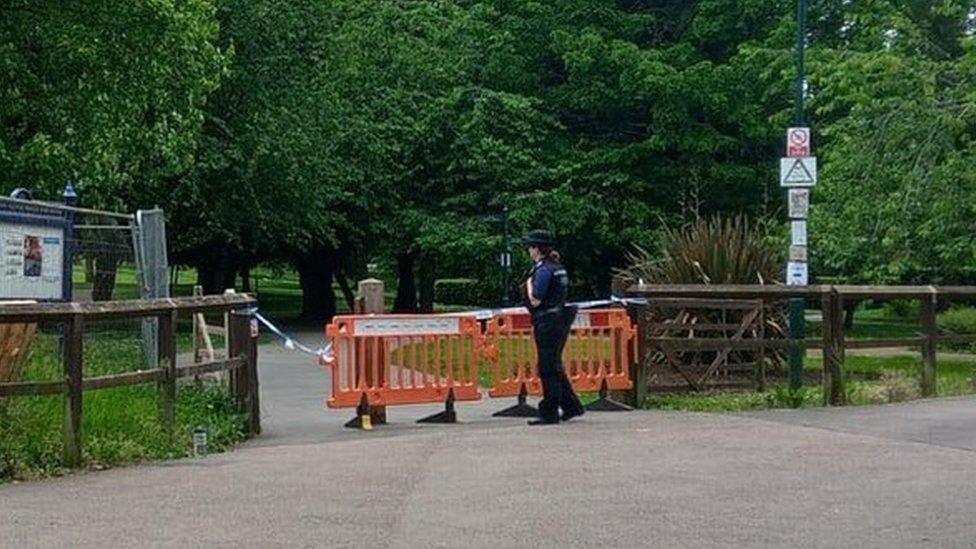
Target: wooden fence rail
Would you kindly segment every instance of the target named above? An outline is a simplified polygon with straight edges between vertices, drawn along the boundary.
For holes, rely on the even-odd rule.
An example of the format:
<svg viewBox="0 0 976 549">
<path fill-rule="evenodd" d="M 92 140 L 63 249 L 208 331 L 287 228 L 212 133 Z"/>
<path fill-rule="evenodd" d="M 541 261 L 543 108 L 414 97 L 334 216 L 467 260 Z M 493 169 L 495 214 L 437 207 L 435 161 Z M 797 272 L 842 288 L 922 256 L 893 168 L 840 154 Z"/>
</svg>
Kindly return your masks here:
<svg viewBox="0 0 976 549">
<path fill-rule="evenodd" d="M 172 435 L 175 423 L 177 379 L 211 372 L 230 371 L 230 390 L 244 410 L 249 435 L 258 434 L 260 430 L 259 388 L 257 374 L 257 324 L 254 315 L 255 300 L 246 294 L 227 294 L 216 296 L 202 296 L 186 298 L 77 303 L 0 304 L 0 323 L 34 323 L 59 322 L 64 324 L 65 343 L 62 363 L 64 379 L 55 381 L 26 381 L 0 384 L 0 398 L 60 394 L 64 396 L 65 409 L 63 433 L 65 465 L 76 466 L 81 462 L 82 439 L 81 434 L 83 391 L 150 383 L 158 384 L 160 417 L 165 429 Z M 95 321 L 142 318 L 153 317 L 158 318 L 158 368 L 85 378 L 83 337 L 86 324 Z M 178 318 L 202 313 L 229 313 L 228 356 L 223 360 L 216 360 L 184 366 L 177 366 L 176 326 Z"/>
<path fill-rule="evenodd" d="M 672 303 L 676 300 L 712 300 L 716 303 L 729 300 L 759 299 L 767 304 L 781 302 L 793 298 L 820 301 L 823 321 L 821 338 L 804 340 L 764 338 L 733 341 L 719 338 L 679 338 L 651 337 L 647 326 L 639 326 L 642 354 L 661 348 L 680 350 L 689 349 L 709 350 L 726 349 L 760 350 L 769 349 L 821 348 L 823 353 L 823 383 L 825 404 L 840 405 L 845 403 L 845 388 L 843 370 L 845 350 L 899 347 L 919 347 L 921 354 L 920 388 L 923 397 L 937 396 L 937 356 L 939 343 L 976 343 L 976 334 L 943 334 L 938 330 L 936 313 L 941 305 L 950 301 L 976 301 L 976 287 L 962 286 L 854 286 L 837 285 L 801 286 L 725 285 L 636 285 L 627 290 L 629 296 L 646 298 L 647 306 L 652 307 L 659 303 Z M 844 325 L 845 303 L 865 300 L 917 300 L 920 304 L 920 331 L 916 337 L 857 339 L 846 339 Z M 646 394 L 646 361 L 640 359 L 634 367 L 635 392 L 632 398 L 640 403 Z"/>
</svg>

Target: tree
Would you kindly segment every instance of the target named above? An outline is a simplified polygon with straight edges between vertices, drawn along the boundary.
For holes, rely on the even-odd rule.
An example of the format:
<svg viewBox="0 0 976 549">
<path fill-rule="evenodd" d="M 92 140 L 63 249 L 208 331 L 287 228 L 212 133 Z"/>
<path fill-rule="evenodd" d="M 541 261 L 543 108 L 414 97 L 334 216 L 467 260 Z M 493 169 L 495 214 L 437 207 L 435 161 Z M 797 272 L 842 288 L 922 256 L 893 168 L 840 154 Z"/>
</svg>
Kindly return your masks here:
<svg viewBox="0 0 976 549">
<path fill-rule="evenodd" d="M 0 181 L 5 189 L 21 186 L 33 189 L 37 198 L 56 199 L 67 180 L 72 180 L 85 206 L 122 211 L 153 207 L 166 192 L 167 180 L 191 167 L 206 100 L 218 84 L 228 56 L 214 44 L 218 28 L 211 0 L 190 0 L 182 2 L 114 1 L 95 3 L 75 0 L 31 1 L 11 0 L 0 6 L 0 116 Z M 101 242 L 93 248 L 82 243 L 81 251 L 94 255 L 99 270 L 93 281 L 93 297 L 98 300 L 111 298 L 116 268 L 129 244 Z"/>
<path fill-rule="evenodd" d="M 823 173 L 812 213 L 811 232 L 819 237 L 814 246 L 817 271 L 867 283 L 972 283 L 976 278 L 976 248 L 973 201 L 976 196 L 976 180 L 969 169 L 976 157 L 972 132 L 976 126 L 976 43 L 972 38 L 974 2 L 927 3 L 904 1 L 851 5 L 842 17 L 854 23 L 845 27 L 845 38 L 817 51 L 812 76 L 816 117 L 824 121 L 820 130 Z"/>
<path fill-rule="evenodd" d="M 136 1 L 94 3 L 78 0 L 23 1 L 11 0 L 0 6 L 0 74 L 5 85 L 0 88 L 0 179 L 6 187 L 26 186 L 49 198 L 59 196 L 66 180 L 72 180 L 87 206 L 124 210 L 153 206 L 152 200 L 162 194 L 166 179 L 191 167 L 207 96 L 218 86 L 228 55 L 216 46 L 217 24 L 211 0 L 189 0 L 177 3 Z"/>
</svg>

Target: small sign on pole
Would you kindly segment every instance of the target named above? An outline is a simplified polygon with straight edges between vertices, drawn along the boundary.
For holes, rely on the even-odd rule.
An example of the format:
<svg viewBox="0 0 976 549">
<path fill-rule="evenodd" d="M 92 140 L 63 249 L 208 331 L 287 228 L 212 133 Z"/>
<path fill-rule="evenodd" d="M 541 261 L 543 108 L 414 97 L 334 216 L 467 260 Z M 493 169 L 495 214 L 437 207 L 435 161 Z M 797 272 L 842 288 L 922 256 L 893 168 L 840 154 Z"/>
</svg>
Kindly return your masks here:
<svg viewBox="0 0 976 549">
<path fill-rule="evenodd" d="M 808 264 L 805 262 L 800 262 L 792 261 L 788 263 L 787 272 L 787 284 L 791 286 L 804 286 L 808 285 Z"/>
<path fill-rule="evenodd" d="M 795 220 L 791 222 L 791 244 L 794 246 L 808 246 L 807 229 L 807 222 L 804 220 Z"/>
<path fill-rule="evenodd" d="M 806 157 L 811 156 L 811 150 L 810 127 L 795 127 L 787 129 L 787 157 Z"/>
<path fill-rule="evenodd" d="M 789 157 L 781 159 L 781 167 L 780 174 L 781 186 L 786 187 L 811 187 L 816 185 L 817 181 L 817 161 L 816 157 Z"/>
<path fill-rule="evenodd" d="M 808 217 L 810 204 L 810 191 L 806 188 L 797 188 L 793 189 L 789 189 L 788 196 L 788 211 L 790 219 L 805 219 Z"/>
<path fill-rule="evenodd" d="M 790 261 L 801 262 L 807 262 L 808 258 L 808 248 L 805 246 L 800 246 L 790 246 L 789 253 Z"/>
</svg>

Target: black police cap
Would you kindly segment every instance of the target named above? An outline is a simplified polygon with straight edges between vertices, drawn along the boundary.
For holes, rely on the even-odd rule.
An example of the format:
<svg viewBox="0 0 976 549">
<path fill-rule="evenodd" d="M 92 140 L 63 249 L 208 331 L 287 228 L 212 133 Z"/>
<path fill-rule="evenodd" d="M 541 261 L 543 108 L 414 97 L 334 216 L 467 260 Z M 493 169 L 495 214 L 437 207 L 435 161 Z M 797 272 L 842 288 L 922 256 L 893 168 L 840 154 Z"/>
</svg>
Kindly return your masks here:
<svg viewBox="0 0 976 549">
<path fill-rule="evenodd" d="M 531 231 L 522 238 L 522 243 L 525 245 L 548 246 L 555 246 L 555 240 L 552 233 L 550 231 L 537 229 Z"/>
</svg>

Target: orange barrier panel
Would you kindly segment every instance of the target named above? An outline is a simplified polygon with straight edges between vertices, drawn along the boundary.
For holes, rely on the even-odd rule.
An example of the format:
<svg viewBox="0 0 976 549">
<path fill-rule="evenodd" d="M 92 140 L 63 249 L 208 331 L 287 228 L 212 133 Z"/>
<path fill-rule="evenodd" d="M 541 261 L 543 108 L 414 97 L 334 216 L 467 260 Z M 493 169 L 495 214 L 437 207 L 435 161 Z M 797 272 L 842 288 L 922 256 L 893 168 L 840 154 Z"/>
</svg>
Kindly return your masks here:
<svg viewBox="0 0 976 549">
<path fill-rule="evenodd" d="M 603 309 L 599 310 L 580 310 L 574 323 L 562 355 L 564 368 L 576 391 L 582 392 L 631 389 L 632 385 L 629 368 L 636 355 L 637 340 L 635 328 L 625 309 Z M 530 315 L 526 312 L 497 316 L 488 322 L 487 338 L 489 350 L 493 360 L 493 382 L 488 394 L 492 397 L 505 397 L 529 394 L 542 395 L 542 389 L 537 370 L 537 361 Z"/>
<path fill-rule="evenodd" d="M 444 402 L 453 417 L 453 401 L 479 400 L 481 396 L 478 386 L 477 367 L 483 352 L 484 341 L 479 323 L 475 318 L 465 316 L 350 315 L 336 317 L 326 328 L 326 335 L 331 340 L 334 357 L 332 368 L 332 392 L 326 403 L 331 408 L 375 406 Z"/>
</svg>

